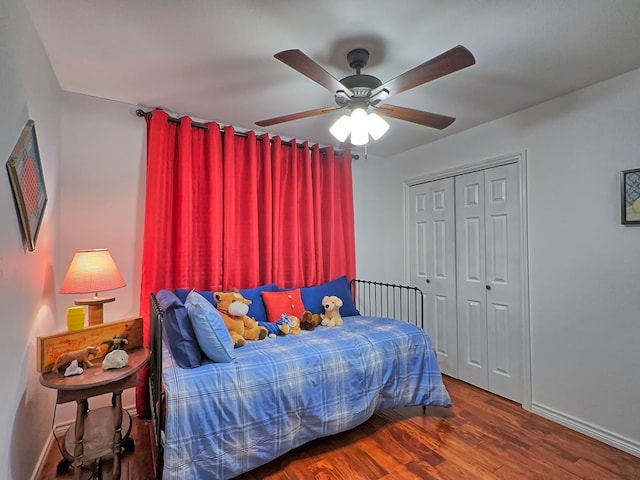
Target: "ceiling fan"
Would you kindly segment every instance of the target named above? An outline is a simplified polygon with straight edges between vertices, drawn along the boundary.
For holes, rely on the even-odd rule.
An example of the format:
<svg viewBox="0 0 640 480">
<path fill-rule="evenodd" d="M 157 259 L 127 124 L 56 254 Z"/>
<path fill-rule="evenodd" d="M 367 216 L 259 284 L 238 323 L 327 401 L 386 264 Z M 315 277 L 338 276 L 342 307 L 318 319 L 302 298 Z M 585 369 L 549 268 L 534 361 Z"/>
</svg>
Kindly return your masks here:
<svg viewBox="0 0 640 480">
<path fill-rule="evenodd" d="M 382 133 L 373 134 L 374 124 L 369 131 L 365 130 L 361 142 L 354 141 L 355 131 L 351 131 L 351 143 L 356 145 L 366 143 L 370 134 L 377 140 L 389 126 L 375 114 L 398 119 L 437 129 L 444 129 L 454 121 L 454 117 L 383 103 L 392 96 L 475 64 L 475 59 L 471 52 L 463 46 L 458 45 L 388 81 L 383 84 L 376 76 L 360 73 L 369 61 L 369 51 L 363 48 L 357 48 L 350 51 L 346 57 L 350 66 L 357 73 L 338 80 L 312 59 L 298 49 L 287 50 L 274 54 L 277 59 L 334 93 L 336 106 L 329 106 L 276 117 L 255 122 L 259 126 L 264 127 L 299 119 L 315 116 L 345 108 L 351 109 L 352 118 L 357 109 L 359 114 L 377 121 L 374 116 L 381 120 Z M 341 133 L 342 138 L 333 131 L 340 120 L 349 123 L 349 117 L 344 115 L 331 129 L 332 133 L 343 142 L 349 132 L 348 127 L 345 135 Z"/>
</svg>

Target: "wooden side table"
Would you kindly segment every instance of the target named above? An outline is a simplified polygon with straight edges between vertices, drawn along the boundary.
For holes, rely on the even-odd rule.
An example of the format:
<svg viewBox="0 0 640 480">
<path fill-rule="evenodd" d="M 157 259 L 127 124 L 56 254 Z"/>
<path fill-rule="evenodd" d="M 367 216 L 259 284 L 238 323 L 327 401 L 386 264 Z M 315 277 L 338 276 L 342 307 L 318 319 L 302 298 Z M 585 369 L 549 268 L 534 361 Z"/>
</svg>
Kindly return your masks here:
<svg viewBox="0 0 640 480">
<path fill-rule="evenodd" d="M 120 479 L 121 467 L 122 421 L 123 416 L 121 395 L 123 390 L 137 385 L 138 372 L 149 360 L 150 350 L 144 346 L 127 351 L 129 358 L 126 366 L 120 369 L 103 370 L 100 362 L 89 368 L 85 368 L 83 374 L 75 376 L 65 377 L 63 372 L 42 374 L 39 381 L 43 386 L 57 390 L 56 404 L 77 401 L 75 424 L 69 428 L 67 435 L 74 429 L 74 446 L 73 457 L 74 479 L 80 480 L 83 461 L 97 459 L 113 451 L 113 479 Z M 112 407 L 103 407 L 87 412 L 86 406 L 87 398 L 112 392 L 114 398 Z M 105 426 L 113 425 L 112 435 L 104 433 Z"/>
</svg>

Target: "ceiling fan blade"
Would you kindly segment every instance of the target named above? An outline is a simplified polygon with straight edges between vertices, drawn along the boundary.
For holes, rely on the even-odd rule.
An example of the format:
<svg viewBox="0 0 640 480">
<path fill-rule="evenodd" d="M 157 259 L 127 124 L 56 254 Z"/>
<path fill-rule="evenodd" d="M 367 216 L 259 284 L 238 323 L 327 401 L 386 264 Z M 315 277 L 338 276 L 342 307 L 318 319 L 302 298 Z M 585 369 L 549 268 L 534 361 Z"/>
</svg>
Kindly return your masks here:
<svg viewBox="0 0 640 480">
<path fill-rule="evenodd" d="M 354 94 L 338 80 L 330 74 L 322 67 L 301 51 L 296 49 L 277 52 L 274 57 L 322 86 L 333 93 L 342 90 L 351 98 Z"/>
<path fill-rule="evenodd" d="M 447 116 L 394 105 L 386 104 L 374 110 L 381 115 L 406 121 L 441 130 L 452 124 L 456 118 Z"/>
<path fill-rule="evenodd" d="M 388 96 L 395 95 L 417 86 L 428 82 L 475 64 L 475 59 L 472 53 L 463 46 L 459 45 L 447 51 L 400 75 L 376 88 L 371 93 L 372 97 L 385 90 L 388 92 Z"/>
<path fill-rule="evenodd" d="M 311 110 L 285 115 L 281 116 L 263 120 L 255 122 L 256 125 L 263 127 L 269 126 L 290 121 L 309 117 L 318 115 L 335 110 L 341 108 L 336 106 L 330 106 Z"/>
</svg>

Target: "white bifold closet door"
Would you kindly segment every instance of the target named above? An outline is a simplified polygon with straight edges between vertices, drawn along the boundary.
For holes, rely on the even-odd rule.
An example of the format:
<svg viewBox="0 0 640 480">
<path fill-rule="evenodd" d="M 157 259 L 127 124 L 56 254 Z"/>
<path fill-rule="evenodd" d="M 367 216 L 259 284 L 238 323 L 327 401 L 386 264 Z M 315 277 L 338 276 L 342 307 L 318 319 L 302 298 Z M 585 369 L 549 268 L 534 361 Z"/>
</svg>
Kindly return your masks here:
<svg viewBox="0 0 640 480">
<path fill-rule="evenodd" d="M 509 164 L 455 177 L 456 227 L 458 364 L 459 379 L 515 401 L 522 401 L 523 382 L 522 349 L 522 308 L 520 226 L 520 193 L 517 164 Z"/>
<path fill-rule="evenodd" d="M 454 178 L 451 177 L 410 187 L 410 197 L 409 220 L 411 233 L 409 238 L 410 250 L 410 282 L 424 292 L 426 329 L 431 338 L 441 371 L 450 376 L 457 377 L 458 363 L 456 320 L 456 290 L 455 229 Z"/>
<path fill-rule="evenodd" d="M 523 338 L 520 221 L 520 191 L 518 165 L 514 163 L 411 186 L 409 190 L 409 244 L 410 282 L 424 292 L 426 329 L 433 341 L 441 372 L 521 403 L 523 387 L 522 344 Z"/>
</svg>

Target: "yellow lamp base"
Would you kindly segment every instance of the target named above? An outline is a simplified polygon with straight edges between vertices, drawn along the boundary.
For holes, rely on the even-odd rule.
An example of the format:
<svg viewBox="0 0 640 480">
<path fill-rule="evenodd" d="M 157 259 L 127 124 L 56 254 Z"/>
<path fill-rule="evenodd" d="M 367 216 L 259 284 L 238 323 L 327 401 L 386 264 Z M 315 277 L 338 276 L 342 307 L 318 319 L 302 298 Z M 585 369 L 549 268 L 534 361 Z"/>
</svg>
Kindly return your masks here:
<svg viewBox="0 0 640 480">
<path fill-rule="evenodd" d="M 85 315 L 84 308 L 81 306 L 67 308 L 67 330 L 72 331 L 80 330 L 84 328 L 85 320 Z"/>
</svg>

